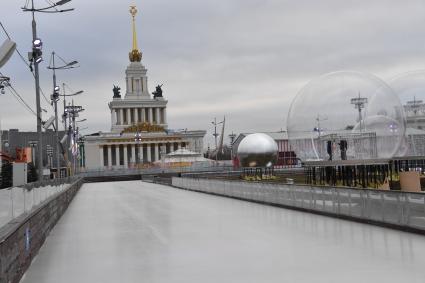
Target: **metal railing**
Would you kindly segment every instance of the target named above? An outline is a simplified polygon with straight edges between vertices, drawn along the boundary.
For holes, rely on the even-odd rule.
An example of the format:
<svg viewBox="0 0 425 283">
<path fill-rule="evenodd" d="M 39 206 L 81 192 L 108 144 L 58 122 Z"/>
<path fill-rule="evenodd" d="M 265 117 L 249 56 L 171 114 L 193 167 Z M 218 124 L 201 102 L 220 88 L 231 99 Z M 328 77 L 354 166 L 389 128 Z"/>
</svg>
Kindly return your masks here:
<svg viewBox="0 0 425 283">
<path fill-rule="evenodd" d="M 129 175 L 150 174 L 173 173 L 180 173 L 203 172 L 216 172 L 229 171 L 233 170 L 233 166 L 224 166 L 195 166 L 187 167 L 163 168 L 159 167 L 143 168 L 131 168 L 121 167 L 101 168 L 82 171 L 76 176 L 83 177 L 93 177 L 110 176 Z"/>
<path fill-rule="evenodd" d="M 14 219 L 25 213 L 29 212 L 40 205 L 47 199 L 64 191 L 69 187 L 71 183 L 78 178 L 73 178 L 55 179 L 55 180 L 36 182 L 20 187 L 13 187 L 1 190 L 0 191 L 0 228 Z"/>
<path fill-rule="evenodd" d="M 195 178 L 179 178 L 173 177 L 172 182 L 173 186 L 192 190 L 271 204 L 304 209 L 314 211 L 340 216 L 345 216 L 362 220 L 407 227 L 425 231 L 425 193 L 411 193 L 396 191 L 382 191 L 366 189 L 343 188 L 279 184 L 248 182 L 218 180 Z"/>
</svg>

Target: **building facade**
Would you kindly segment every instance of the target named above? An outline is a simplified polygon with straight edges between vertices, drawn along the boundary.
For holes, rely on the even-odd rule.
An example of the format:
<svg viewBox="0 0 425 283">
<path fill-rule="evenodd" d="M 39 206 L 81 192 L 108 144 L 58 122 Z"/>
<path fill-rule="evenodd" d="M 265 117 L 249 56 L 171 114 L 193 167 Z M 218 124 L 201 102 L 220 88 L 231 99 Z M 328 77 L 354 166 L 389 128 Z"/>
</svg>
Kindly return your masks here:
<svg viewBox="0 0 425 283">
<path fill-rule="evenodd" d="M 29 148 L 33 147 L 32 156 L 28 156 L 31 163 L 35 157 L 37 162 L 38 154 L 34 151 L 36 151 L 36 145 L 38 140 L 38 136 L 37 132 L 22 132 L 17 129 L 11 129 L 9 130 L 1 131 L 1 151 L 6 154 L 14 158 L 17 158 L 17 150 L 25 148 Z M 58 143 L 55 133 L 52 129 L 48 129 L 42 133 L 42 137 L 43 167 L 50 168 L 56 168 L 56 151 Z M 65 144 L 63 148 L 59 148 L 60 153 L 60 157 L 61 167 L 65 166 L 65 162 L 62 153 L 62 151 L 66 149 L 67 145 Z M 66 133 L 63 131 L 59 131 L 59 137 L 61 137 Z"/>
<path fill-rule="evenodd" d="M 119 87 L 114 86 L 114 94 L 112 100 L 108 105 L 111 113 L 111 131 L 107 133 L 101 133 L 85 136 L 84 148 L 85 152 L 85 163 L 86 169 L 94 169 L 120 167 L 124 168 L 146 166 L 152 164 L 171 152 L 184 148 L 196 152 L 203 152 L 203 141 L 206 131 L 201 130 L 193 131 L 184 130 L 176 131 L 168 130 L 167 111 L 167 101 L 162 94 L 162 89 L 159 84 L 152 96 L 149 92 L 147 70 L 141 62 L 143 54 L 138 50 L 135 26 L 135 16 L 137 11 L 134 6 L 130 10 L 133 17 L 133 48 L 129 54 L 130 63 L 125 72 L 126 78 L 125 92 L 122 98 Z"/>
</svg>

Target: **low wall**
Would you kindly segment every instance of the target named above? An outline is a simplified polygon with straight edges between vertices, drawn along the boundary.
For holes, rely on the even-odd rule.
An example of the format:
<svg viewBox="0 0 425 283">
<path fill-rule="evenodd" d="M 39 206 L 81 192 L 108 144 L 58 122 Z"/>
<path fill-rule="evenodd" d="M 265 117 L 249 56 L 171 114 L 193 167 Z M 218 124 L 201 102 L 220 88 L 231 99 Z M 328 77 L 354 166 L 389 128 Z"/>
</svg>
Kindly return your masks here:
<svg viewBox="0 0 425 283">
<path fill-rule="evenodd" d="M 64 191 L 47 199 L 33 210 L 28 213 L 23 214 L 7 224 L 0 229 L 0 283 L 14 283 L 19 281 L 27 269 L 48 235 L 56 223 L 64 213 L 75 195 L 83 183 L 83 179 L 77 179 Z"/>
<path fill-rule="evenodd" d="M 179 178 L 173 177 L 172 185 L 179 188 L 262 203 L 337 217 L 410 231 L 425 234 L 425 193 L 410 193 L 395 191 L 382 191 L 366 189 L 322 187 L 264 183 L 193 178 Z"/>
</svg>

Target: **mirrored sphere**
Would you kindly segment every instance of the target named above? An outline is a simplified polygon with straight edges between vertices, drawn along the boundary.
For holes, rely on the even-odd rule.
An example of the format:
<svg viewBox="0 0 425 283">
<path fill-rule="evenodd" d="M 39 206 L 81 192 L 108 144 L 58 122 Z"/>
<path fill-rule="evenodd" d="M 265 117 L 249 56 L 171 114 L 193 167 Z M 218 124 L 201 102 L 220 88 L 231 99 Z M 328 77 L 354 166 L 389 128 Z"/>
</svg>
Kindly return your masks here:
<svg viewBox="0 0 425 283">
<path fill-rule="evenodd" d="M 365 73 L 350 71 L 341 71 L 326 74 L 311 81 L 298 93 L 292 103 L 288 114 L 287 127 L 290 144 L 299 158 L 304 161 L 315 160 L 354 160 L 384 158 L 389 158 L 395 155 L 402 141 L 405 131 L 405 119 L 402 106 L 397 96 L 389 86 L 377 77 Z"/>
<path fill-rule="evenodd" d="M 271 137 L 266 134 L 260 133 L 255 133 L 247 136 L 243 139 L 239 145 L 237 153 L 240 163 L 242 167 L 271 167 L 276 163 L 277 157 L 278 148 L 276 143 Z"/>
</svg>

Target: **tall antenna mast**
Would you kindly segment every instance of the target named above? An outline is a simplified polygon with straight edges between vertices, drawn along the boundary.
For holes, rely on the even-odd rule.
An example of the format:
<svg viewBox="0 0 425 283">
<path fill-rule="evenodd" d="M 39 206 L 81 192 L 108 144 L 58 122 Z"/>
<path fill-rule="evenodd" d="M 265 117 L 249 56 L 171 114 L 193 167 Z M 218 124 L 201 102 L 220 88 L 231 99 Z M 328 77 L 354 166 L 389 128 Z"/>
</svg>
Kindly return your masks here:
<svg viewBox="0 0 425 283">
<path fill-rule="evenodd" d="M 351 99 L 351 104 L 355 106 L 355 109 L 357 109 L 359 114 L 358 118 L 360 126 L 360 131 L 361 133 L 363 129 L 362 124 L 362 110 L 365 106 L 365 105 L 368 101 L 368 99 L 360 96 L 360 92 L 359 91 L 358 97 L 354 98 Z"/>
</svg>

